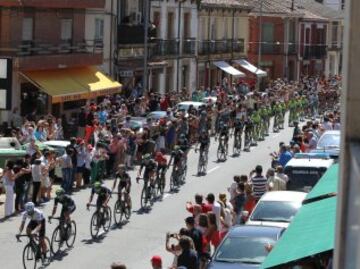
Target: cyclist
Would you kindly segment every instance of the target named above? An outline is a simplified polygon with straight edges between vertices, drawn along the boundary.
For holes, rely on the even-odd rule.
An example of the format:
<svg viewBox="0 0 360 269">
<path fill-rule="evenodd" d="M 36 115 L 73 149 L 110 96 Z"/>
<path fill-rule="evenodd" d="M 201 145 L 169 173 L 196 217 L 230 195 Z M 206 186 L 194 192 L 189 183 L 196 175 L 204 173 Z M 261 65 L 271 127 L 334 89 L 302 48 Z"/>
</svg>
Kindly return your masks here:
<svg viewBox="0 0 360 269">
<path fill-rule="evenodd" d="M 107 205 L 110 199 L 111 195 L 111 191 L 109 188 L 97 181 L 98 182 L 95 182 L 91 191 L 91 195 L 90 196 L 89 201 L 86 206 L 89 208 L 92 201 L 95 193 L 98 195 L 96 203 L 97 210 L 100 210 L 101 207 L 107 207 Z"/>
<path fill-rule="evenodd" d="M 151 158 L 151 154 L 148 153 L 143 156 L 143 159 L 140 168 L 138 172 L 137 179 L 136 179 L 138 184 L 138 182 L 142 172 L 143 168 L 145 168 L 143 177 L 144 181 L 144 183 L 147 187 L 147 185 L 150 179 L 150 187 L 154 187 L 154 176 L 157 168 L 157 164 L 154 159 Z"/>
<path fill-rule="evenodd" d="M 236 118 L 234 124 L 234 136 L 235 138 L 238 137 L 241 139 L 242 134 L 244 127 L 244 118 Z"/>
<path fill-rule="evenodd" d="M 54 216 L 57 210 L 57 207 L 58 203 L 62 204 L 62 208 L 60 216 L 61 221 L 63 222 L 64 221 L 68 225 L 71 221 L 70 215 L 75 211 L 76 207 L 74 200 L 68 195 L 66 194 L 64 189 L 61 188 L 56 191 L 56 197 L 54 200 L 54 204 L 51 216 L 48 218 L 50 219 Z"/>
<path fill-rule="evenodd" d="M 21 234 L 24 228 L 27 217 L 28 219 L 29 217 L 30 221 L 27 226 L 26 231 L 26 232 L 28 236 L 32 236 L 38 233 L 40 245 L 42 253 L 46 259 L 46 255 L 47 247 L 44 238 L 45 238 L 46 230 L 46 223 L 44 215 L 42 211 L 37 208 L 35 208 L 35 204 L 32 202 L 27 202 L 25 205 L 25 211 L 22 216 L 22 221 L 19 230 L 19 235 Z"/>
<path fill-rule="evenodd" d="M 126 168 L 124 164 L 120 164 L 117 171 L 113 185 L 112 190 L 113 192 L 116 187 L 116 184 L 119 179 L 118 188 L 118 199 L 121 200 L 122 198 L 122 190 L 125 189 L 125 201 L 128 208 L 131 208 L 131 199 L 130 195 L 131 187 L 131 179 L 130 175 L 126 172 Z"/>
<path fill-rule="evenodd" d="M 227 124 L 225 122 L 221 121 L 220 120 L 218 131 L 218 135 L 220 142 L 223 138 L 224 144 L 224 146 L 227 151 L 228 148 L 229 132 L 229 128 Z M 216 135 L 215 138 L 217 138 Z"/>
<path fill-rule="evenodd" d="M 245 143 L 244 147 L 244 151 L 250 151 L 251 142 L 253 138 L 252 137 L 253 129 L 253 125 L 252 121 L 250 117 L 247 117 L 247 118 L 244 123 Z"/>
<path fill-rule="evenodd" d="M 170 159 L 167 167 L 169 168 L 171 164 L 171 163 L 173 159 L 173 165 L 176 169 L 180 169 L 181 168 L 182 160 L 183 156 L 184 158 L 184 153 L 179 146 L 175 146 L 174 149 L 171 154 L 171 158 Z"/>
<path fill-rule="evenodd" d="M 167 168 L 167 159 L 165 156 L 164 151 L 162 148 L 160 151 L 156 152 L 155 156 L 155 160 L 157 164 L 157 174 L 159 178 L 165 178 L 165 176 Z M 165 182 L 163 182 L 163 183 L 165 187 Z"/>
<path fill-rule="evenodd" d="M 199 131 L 200 133 L 205 130 L 206 132 L 209 129 L 208 122 L 207 112 L 204 110 L 202 111 L 201 111 L 199 119 Z"/>
<path fill-rule="evenodd" d="M 187 138 L 186 138 L 185 134 L 181 133 L 179 137 L 178 142 L 177 144 L 184 153 L 185 157 L 187 157 L 187 154 L 190 148 L 190 145 Z"/>
</svg>

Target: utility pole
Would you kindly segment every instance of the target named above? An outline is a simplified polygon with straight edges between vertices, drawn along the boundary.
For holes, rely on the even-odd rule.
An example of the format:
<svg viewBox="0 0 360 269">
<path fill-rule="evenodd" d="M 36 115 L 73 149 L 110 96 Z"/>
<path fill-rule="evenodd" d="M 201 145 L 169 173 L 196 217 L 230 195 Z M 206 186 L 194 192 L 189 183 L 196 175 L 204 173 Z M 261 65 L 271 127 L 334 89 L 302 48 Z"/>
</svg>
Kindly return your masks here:
<svg viewBox="0 0 360 269">
<path fill-rule="evenodd" d="M 177 37 L 177 49 L 178 47 L 177 56 L 177 65 L 176 82 L 176 86 L 177 92 L 180 92 L 180 86 L 179 88 L 180 78 L 180 65 L 181 47 L 181 36 L 180 38 L 181 32 L 181 8 L 182 0 L 179 0 L 178 3 L 178 18 Z"/>
<path fill-rule="evenodd" d="M 148 91 L 148 31 L 149 27 L 150 7 L 150 0 L 144 0 L 144 56 L 143 75 L 143 92 Z"/>
<path fill-rule="evenodd" d="M 258 49 L 258 68 L 261 68 L 260 63 L 261 63 L 262 51 L 262 25 L 263 7 L 263 1 L 265 0 L 260 0 L 259 21 L 259 26 Z M 257 78 L 257 84 L 259 90 L 260 88 L 260 81 L 258 77 Z"/>
</svg>

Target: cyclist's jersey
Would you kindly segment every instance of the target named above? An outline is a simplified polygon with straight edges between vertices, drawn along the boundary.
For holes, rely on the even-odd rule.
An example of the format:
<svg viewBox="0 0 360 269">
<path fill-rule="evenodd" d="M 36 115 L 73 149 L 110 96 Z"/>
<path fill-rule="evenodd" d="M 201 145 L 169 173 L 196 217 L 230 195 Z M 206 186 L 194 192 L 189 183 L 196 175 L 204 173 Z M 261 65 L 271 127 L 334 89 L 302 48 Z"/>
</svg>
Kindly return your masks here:
<svg viewBox="0 0 360 269">
<path fill-rule="evenodd" d="M 200 135 L 198 141 L 199 139 L 198 143 L 199 142 L 201 146 L 208 146 L 210 143 L 210 139 L 208 135 L 204 136 Z"/>
<path fill-rule="evenodd" d="M 61 198 L 56 197 L 54 200 L 55 207 L 56 205 L 57 207 L 58 203 L 62 204 L 63 208 L 70 208 L 74 206 L 75 206 L 75 202 L 74 201 L 70 196 L 65 194 L 64 196 L 63 194 Z"/>
<path fill-rule="evenodd" d="M 103 200 L 108 196 L 106 195 L 111 195 L 111 189 L 109 189 L 109 188 L 105 186 L 101 186 L 101 188 L 99 192 L 96 194 L 98 194 L 98 198 L 99 200 Z M 92 188 L 91 195 L 92 193 L 92 195 L 96 193 L 95 188 Z"/>
<path fill-rule="evenodd" d="M 296 109 L 297 105 L 296 101 L 294 100 L 290 100 L 289 103 L 289 109 L 292 110 Z"/>
<path fill-rule="evenodd" d="M 253 126 L 253 124 L 251 120 L 252 119 L 249 119 L 245 121 L 245 132 L 246 132 L 250 131 Z"/>
<path fill-rule="evenodd" d="M 117 179 L 119 179 L 119 182 L 124 182 L 129 183 L 131 182 L 131 178 L 128 173 L 124 172 L 126 173 L 121 174 L 117 173 L 116 176 Z"/>
<path fill-rule="evenodd" d="M 235 132 L 238 132 L 243 130 L 244 125 L 242 121 L 238 120 L 236 120 L 234 124 Z"/>
<path fill-rule="evenodd" d="M 151 159 L 151 161 L 150 159 L 146 165 L 143 161 L 140 168 L 141 171 L 145 166 L 144 176 L 144 179 L 148 179 L 149 175 L 149 173 L 155 172 L 157 168 L 157 162 L 156 164 L 155 160 Z"/>
<path fill-rule="evenodd" d="M 190 147 L 187 139 L 185 139 L 181 142 L 179 141 L 178 145 L 183 152 L 186 152 L 189 148 Z"/>
<path fill-rule="evenodd" d="M 158 152 L 155 158 L 155 160 L 159 166 L 163 166 L 165 165 L 166 167 L 167 163 L 167 160 L 165 156 L 163 156 L 165 155 L 161 153 L 160 155 Z"/>
<path fill-rule="evenodd" d="M 259 124 L 261 122 L 261 118 L 258 112 L 254 111 L 251 117 L 252 122 L 255 124 Z"/>
<path fill-rule="evenodd" d="M 182 150 L 177 150 L 172 152 L 172 157 L 174 160 L 174 164 L 179 163 L 177 162 L 181 161 L 181 159 L 184 153 Z"/>
<path fill-rule="evenodd" d="M 219 135 L 220 137 L 225 136 L 227 137 L 229 133 L 229 129 L 228 126 L 221 126 L 219 129 Z"/>
<path fill-rule="evenodd" d="M 35 208 L 33 213 L 34 214 L 30 215 L 25 211 L 22 216 L 22 221 L 25 222 L 28 217 L 31 221 L 33 221 L 40 222 L 44 220 L 45 219 L 44 215 L 42 211 L 36 208 Z"/>
</svg>

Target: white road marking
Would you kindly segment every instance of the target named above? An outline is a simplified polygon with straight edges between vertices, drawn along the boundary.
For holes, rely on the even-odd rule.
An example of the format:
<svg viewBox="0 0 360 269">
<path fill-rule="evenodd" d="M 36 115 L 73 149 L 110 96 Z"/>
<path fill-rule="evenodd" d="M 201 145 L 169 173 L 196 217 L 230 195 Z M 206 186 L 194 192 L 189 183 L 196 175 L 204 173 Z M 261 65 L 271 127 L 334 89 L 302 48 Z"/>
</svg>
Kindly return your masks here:
<svg viewBox="0 0 360 269">
<path fill-rule="evenodd" d="M 217 166 L 213 168 L 208 171 L 207 174 L 209 174 L 216 170 L 220 168 L 220 166 Z"/>
<path fill-rule="evenodd" d="M 281 134 L 275 134 L 275 135 L 271 137 L 274 138 L 275 138 L 279 136 Z"/>
<path fill-rule="evenodd" d="M 163 200 L 170 196 L 169 192 L 168 194 L 167 192 L 165 195 L 164 193 Z"/>
</svg>

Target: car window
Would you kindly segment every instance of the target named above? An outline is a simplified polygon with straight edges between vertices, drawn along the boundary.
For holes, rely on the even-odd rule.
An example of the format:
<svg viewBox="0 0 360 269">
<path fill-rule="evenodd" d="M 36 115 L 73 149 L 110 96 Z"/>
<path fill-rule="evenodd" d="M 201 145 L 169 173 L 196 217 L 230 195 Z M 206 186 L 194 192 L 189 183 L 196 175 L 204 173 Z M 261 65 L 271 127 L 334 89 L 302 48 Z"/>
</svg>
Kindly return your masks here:
<svg viewBox="0 0 360 269">
<path fill-rule="evenodd" d="M 340 135 L 328 134 L 329 135 L 325 135 L 319 140 L 318 144 L 318 148 L 331 147 L 340 147 Z"/>
<path fill-rule="evenodd" d="M 295 167 L 297 168 L 291 167 L 286 167 L 284 172 L 288 175 L 289 179 L 287 187 L 288 190 L 303 190 L 304 187 L 313 187 L 319 180 L 322 176 L 326 170 L 326 168 L 315 168 Z"/>
<path fill-rule="evenodd" d="M 255 221 L 263 221 L 286 222 L 290 222 L 297 212 L 301 206 L 301 202 L 295 202 L 273 201 L 260 201 L 252 215 L 250 220 Z"/>
<path fill-rule="evenodd" d="M 274 245 L 276 239 L 268 237 L 227 237 L 223 243 L 219 248 L 215 255 L 215 261 L 220 262 L 236 262 L 254 264 L 261 264 L 264 260 L 268 254 L 268 253 L 265 247 L 267 244 Z"/>
</svg>

